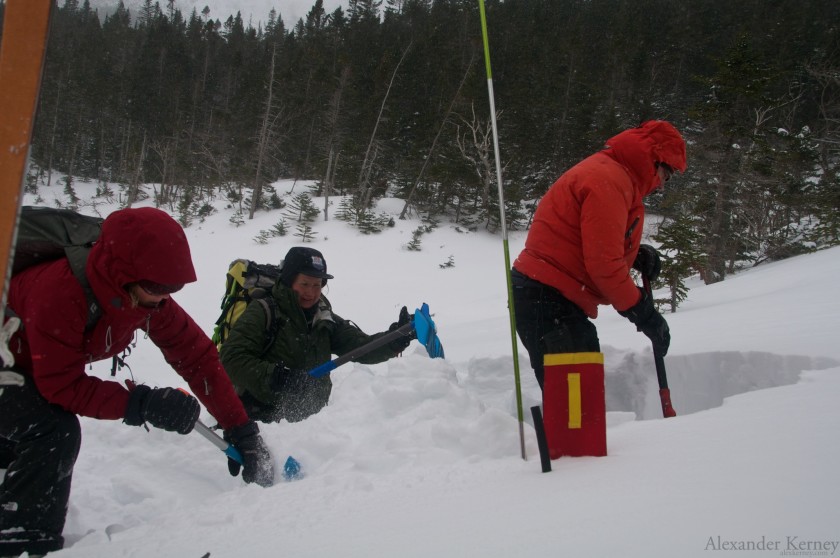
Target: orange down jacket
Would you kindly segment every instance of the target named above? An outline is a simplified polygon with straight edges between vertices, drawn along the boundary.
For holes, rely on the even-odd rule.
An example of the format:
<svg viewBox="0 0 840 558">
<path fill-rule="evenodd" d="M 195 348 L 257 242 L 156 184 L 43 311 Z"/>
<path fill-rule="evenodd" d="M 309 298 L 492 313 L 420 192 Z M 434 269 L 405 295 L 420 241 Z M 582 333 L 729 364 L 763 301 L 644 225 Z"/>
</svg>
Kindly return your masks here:
<svg viewBox="0 0 840 558">
<path fill-rule="evenodd" d="M 164 284 L 190 283 L 196 280 L 187 239 L 181 226 L 164 212 L 153 208 L 117 210 L 105 219 L 100 237 L 88 256 L 85 272 L 103 313 L 90 332 L 85 330 L 88 313 L 85 294 L 65 259 L 32 266 L 12 277 L 8 306 L 22 319 L 23 325 L 10 340 L 9 347 L 15 357 L 15 368 L 31 376 L 39 392 L 47 401 L 75 414 L 102 419 L 123 419 L 130 392 L 119 383 L 86 374 L 85 369 L 89 362 L 106 359 L 119 354 L 133 341 L 137 330 L 157 345 L 168 363 L 185 379 L 196 396 L 225 429 L 245 424 L 248 417 L 221 364 L 214 344 L 185 311 L 171 297 L 155 309 L 133 306 L 125 285 L 142 279 Z M 140 381 L 144 374 L 137 369 Z"/>
<path fill-rule="evenodd" d="M 576 304 L 591 318 L 597 317 L 598 304 L 610 304 L 619 311 L 628 309 L 639 301 L 640 294 L 629 273 L 638 250 L 644 224 L 643 198 L 661 185 L 655 169 L 655 162 L 663 162 L 682 173 L 686 168 L 685 142 L 677 130 L 666 121 L 648 121 L 636 128 L 626 130 L 607 141 L 607 148 L 585 159 L 563 174 L 551 187 L 539 203 L 524 248 L 514 263 L 514 267 L 526 276 L 557 289 L 568 299 Z"/>
</svg>

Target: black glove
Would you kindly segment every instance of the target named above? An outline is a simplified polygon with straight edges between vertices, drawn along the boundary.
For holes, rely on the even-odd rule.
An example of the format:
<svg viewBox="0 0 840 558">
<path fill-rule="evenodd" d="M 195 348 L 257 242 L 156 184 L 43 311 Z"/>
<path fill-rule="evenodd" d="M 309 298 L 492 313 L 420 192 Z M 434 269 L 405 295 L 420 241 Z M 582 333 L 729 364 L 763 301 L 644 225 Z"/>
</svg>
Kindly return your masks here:
<svg viewBox="0 0 840 558">
<path fill-rule="evenodd" d="M 652 298 L 645 290 L 640 288 L 641 298 L 635 305 L 624 311 L 619 311 L 620 314 L 628 319 L 637 326 L 637 330 L 643 332 L 652 342 L 654 348 L 660 356 L 665 356 L 668 350 L 670 343 L 670 336 L 669 327 L 667 323 L 660 313 L 655 309 Z"/>
<path fill-rule="evenodd" d="M 654 282 L 658 277 L 661 271 L 661 261 L 660 256 L 656 249 L 652 246 L 647 244 L 641 244 L 638 251 L 632 267 L 638 271 L 651 282 Z"/>
<path fill-rule="evenodd" d="M 388 346 L 395 353 L 402 353 L 410 344 L 413 339 L 416 338 L 416 331 L 413 329 L 404 335 L 390 342 Z M 397 322 L 392 323 L 389 328 L 389 332 L 394 331 L 406 324 L 410 323 L 410 316 L 406 306 L 402 306 Z"/>
<path fill-rule="evenodd" d="M 293 370 L 287 367 L 282 362 L 278 362 L 275 366 L 269 378 L 269 388 L 273 391 L 279 393 L 287 393 L 292 394 L 297 393 L 301 393 L 304 389 L 309 376 L 306 371 L 298 370 Z"/>
<path fill-rule="evenodd" d="M 274 470 L 270 453 L 259 434 L 259 428 L 253 420 L 224 432 L 224 439 L 240 452 L 242 459 L 242 464 L 228 457 L 228 466 L 231 476 L 237 476 L 242 468 L 242 478 L 247 483 L 254 482 L 263 487 L 272 486 L 274 479 Z"/>
<path fill-rule="evenodd" d="M 170 387 L 164 388 L 151 388 L 145 385 L 138 385 L 131 391 L 128 404 L 123 421 L 129 425 L 137 426 L 147 422 L 155 427 L 184 434 L 188 434 L 194 427 L 200 413 L 200 406 L 196 398 L 182 391 Z"/>
</svg>

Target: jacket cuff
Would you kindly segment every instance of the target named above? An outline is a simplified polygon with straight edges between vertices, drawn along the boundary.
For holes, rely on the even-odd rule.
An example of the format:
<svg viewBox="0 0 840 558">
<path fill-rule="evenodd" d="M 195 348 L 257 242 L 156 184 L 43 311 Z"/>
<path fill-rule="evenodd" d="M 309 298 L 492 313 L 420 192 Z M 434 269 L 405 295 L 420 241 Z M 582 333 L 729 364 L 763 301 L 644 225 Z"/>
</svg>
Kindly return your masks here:
<svg viewBox="0 0 840 558">
<path fill-rule="evenodd" d="M 254 436 L 259 434 L 259 428 L 255 421 L 251 420 L 242 425 L 232 428 L 225 432 L 224 439 L 233 444 L 236 445 L 244 439 Z"/>
<path fill-rule="evenodd" d="M 133 426 L 141 426 L 145 421 L 142 411 L 144 402 L 146 397 L 151 390 L 150 386 L 142 385 L 137 385 L 130 393 L 126 410 L 124 416 L 124 423 Z"/>
</svg>

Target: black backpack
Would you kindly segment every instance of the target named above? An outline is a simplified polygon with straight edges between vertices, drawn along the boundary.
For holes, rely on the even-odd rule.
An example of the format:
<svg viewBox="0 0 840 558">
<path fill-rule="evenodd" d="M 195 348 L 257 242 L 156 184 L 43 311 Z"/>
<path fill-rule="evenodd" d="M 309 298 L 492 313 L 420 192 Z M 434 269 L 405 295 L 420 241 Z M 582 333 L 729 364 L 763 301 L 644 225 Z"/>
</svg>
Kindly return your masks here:
<svg viewBox="0 0 840 558">
<path fill-rule="evenodd" d="M 103 219 L 99 217 L 87 216 L 68 209 L 32 206 L 22 206 L 13 256 L 12 275 L 37 264 L 66 257 L 73 273 L 84 290 L 87 302 L 88 314 L 85 330 L 90 331 L 102 315 L 101 307 L 94 295 L 85 273 L 86 262 L 91 249 L 100 236 Z M 6 313 L 12 313 L 7 307 Z"/>
</svg>

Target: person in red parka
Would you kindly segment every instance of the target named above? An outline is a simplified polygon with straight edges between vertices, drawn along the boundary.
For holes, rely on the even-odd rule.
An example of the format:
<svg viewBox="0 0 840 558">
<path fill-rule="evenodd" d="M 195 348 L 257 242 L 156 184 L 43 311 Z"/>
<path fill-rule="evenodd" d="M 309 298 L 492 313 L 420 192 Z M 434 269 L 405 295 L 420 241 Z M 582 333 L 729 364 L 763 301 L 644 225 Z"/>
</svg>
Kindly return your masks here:
<svg viewBox="0 0 840 558">
<path fill-rule="evenodd" d="M 243 456 L 243 480 L 267 486 L 273 482 L 273 464 L 256 424 L 249 419 L 222 366 L 215 345 L 170 295 L 196 279 L 187 239 L 181 226 L 164 212 L 150 207 L 118 210 L 104 220 L 100 237 L 89 253 L 85 274 L 103 313 L 93 327 L 86 330 L 88 311 L 84 290 L 73 274 L 66 258 L 33 266 L 13 276 L 8 293 L 8 308 L 21 319 L 22 325 L 11 338 L 8 347 L 15 360 L 13 368 L 0 371 L 0 446 L 4 449 L 6 474 L 0 489 L 0 556 L 49 552 L 61 548 L 73 470 L 80 446 L 81 432 L 77 415 L 108 420 L 122 419 L 127 425 L 149 425 L 182 434 L 192 431 L 201 409 L 196 398 L 171 387 L 157 388 L 126 382 L 130 389 L 115 381 L 107 381 L 85 374 L 88 363 L 119 355 L 132 341 L 138 329 L 160 348 L 167 362 L 185 380 Z M 237 475 L 240 468 L 233 466 L 230 473 Z"/>
<path fill-rule="evenodd" d="M 670 332 L 666 321 L 656 310 L 648 293 L 635 285 L 629 270 L 634 267 L 650 278 L 655 277 L 660 267 L 659 256 L 650 245 L 640 245 L 644 222 L 643 198 L 664 185 L 675 171 L 683 172 L 687 169 L 685 141 L 674 126 L 665 121 L 647 121 L 608 140 L 605 149 L 588 157 L 564 173 L 551 187 L 539 203 L 523 249 L 514 262 L 512 272 L 513 297 L 517 332 L 528 352 L 538 383 L 543 387 L 543 358 L 545 354 L 587 352 L 601 352 L 597 331 L 591 320 L 597 317 L 599 305 L 611 305 L 649 338 L 663 357 L 670 345 Z"/>
</svg>

